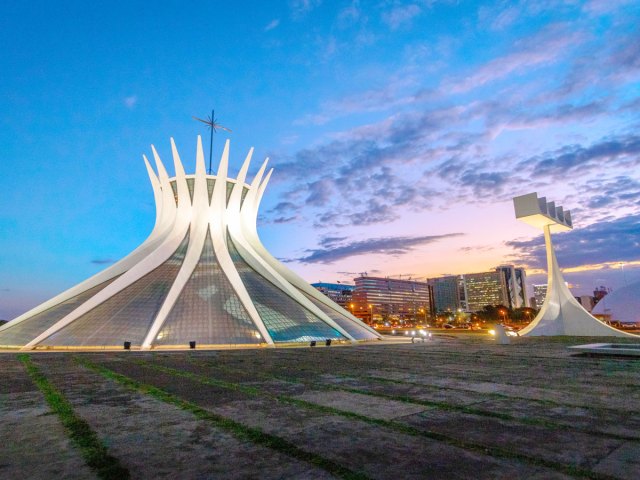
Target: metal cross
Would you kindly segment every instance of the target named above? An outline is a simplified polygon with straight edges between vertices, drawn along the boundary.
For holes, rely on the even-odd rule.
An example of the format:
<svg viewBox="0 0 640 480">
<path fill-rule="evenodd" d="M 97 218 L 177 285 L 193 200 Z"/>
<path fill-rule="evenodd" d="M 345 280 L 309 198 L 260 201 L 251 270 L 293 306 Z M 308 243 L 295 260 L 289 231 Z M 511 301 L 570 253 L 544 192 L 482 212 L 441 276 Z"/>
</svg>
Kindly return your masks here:
<svg viewBox="0 0 640 480">
<path fill-rule="evenodd" d="M 231 133 L 233 131 L 217 123 L 217 120 L 214 115 L 214 110 L 212 110 L 211 116 L 207 117 L 207 120 L 202 119 L 194 116 L 192 118 L 205 124 L 209 126 L 210 130 L 210 146 L 209 165 L 208 174 L 211 175 L 212 173 L 212 150 L 213 134 L 216 133 L 217 129 L 221 129 Z"/>
</svg>

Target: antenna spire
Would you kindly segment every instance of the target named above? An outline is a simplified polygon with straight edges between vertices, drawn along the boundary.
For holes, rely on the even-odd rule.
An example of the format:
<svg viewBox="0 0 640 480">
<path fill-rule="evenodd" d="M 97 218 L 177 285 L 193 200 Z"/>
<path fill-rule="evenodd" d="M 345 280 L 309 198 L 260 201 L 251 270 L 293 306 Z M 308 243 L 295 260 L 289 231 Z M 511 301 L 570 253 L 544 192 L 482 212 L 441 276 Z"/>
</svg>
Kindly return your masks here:
<svg viewBox="0 0 640 480">
<path fill-rule="evenodd" d="M 209 163 L 208 174 L 211 175 L 212 173 L 212 152 L 213 134 L 216 133 L 218 128 L 226 131 L 230 133 L 232 132 L 232 130 L 223 126 L 218 124 L 214 114 L 213 108 L 211 114 L 206 120 L 193 116 L 192 118 L 196 120 L 206 124 L 210 129 L 210 140 Z"/>
</svg>

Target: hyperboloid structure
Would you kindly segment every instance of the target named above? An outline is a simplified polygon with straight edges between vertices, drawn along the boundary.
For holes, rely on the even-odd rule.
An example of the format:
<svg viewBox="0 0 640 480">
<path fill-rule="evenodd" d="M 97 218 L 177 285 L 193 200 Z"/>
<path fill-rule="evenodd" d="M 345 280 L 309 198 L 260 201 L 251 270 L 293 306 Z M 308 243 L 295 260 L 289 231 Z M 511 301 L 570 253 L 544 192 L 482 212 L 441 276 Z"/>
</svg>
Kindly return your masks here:
<svg viewBox="0 0 640 480">
<path fill-rule="evenodd" d="M 589 314 L 575 298 L 567 286 L 557 261 L 551 238 L 551 232 L 569 231 L 573 228 L 571 216 L 569 211 L 564 212 L 562 206 L 555 206 L 555 202 L 547 202 L 545 197 L 538 198 L 537 193 L 532 193 L 513 198 L 516 218 L 544 231 L 548 270 L 547 294 L 539 313 L 529 325 L 518 332 L 522 336 L 599 336 L 638 337 L 613 328 Z"/>
<path fill-rule="evenodd" d="M 376 332 L 316 290 L 269 254 L 258 237 L 256 225 L 258 209 L 272 171 L 265 176 L 266 160 L 250 184 L 245 182 L 253 150 L 249 152 L 236 179 L 228 178 L 229 140 L 225 145 L 216 175 L 206 174 L 202 142 L 198 136 L 195 175 L 186 175 L 173 139 L 171 143 L 176 176 L 170 178 L 156 150 L 152 147 L 157 174 L 143 155 L 154 194 L 157 220 L 150 236 L 128 256 L 90 278 L 20 316 L 0 328 L 0 347 L 28 349 L 51 348 L 122 348 L 126 341 L 133 348 L 183 348 L 193 341 L 199 346 L 272 346 L 280 344 L 327 340 L 340 341 L 374 340 L 381 337 Z"/>
</svg>

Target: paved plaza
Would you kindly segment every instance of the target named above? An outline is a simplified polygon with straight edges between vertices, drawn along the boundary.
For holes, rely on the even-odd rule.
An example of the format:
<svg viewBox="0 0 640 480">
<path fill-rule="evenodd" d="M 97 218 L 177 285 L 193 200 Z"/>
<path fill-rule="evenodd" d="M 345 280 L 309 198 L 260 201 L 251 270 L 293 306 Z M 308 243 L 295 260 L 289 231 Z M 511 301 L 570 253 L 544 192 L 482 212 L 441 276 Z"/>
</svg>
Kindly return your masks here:
<svg viewBox="0 0 640 480">
<path fill-rule="evenodd" d="M 597 341 L 591 338 L 515 338 L 510 345 L 498 345 L 485 334 L 436 335 L 432 341 L 412 344 L 400 339 L 353 346 L 208 351 L 64 353 L 3 353 L 0 386 L 0 478 L 15 478 L 195 478 L 375 478 L 512 479 L 599 478 L 640 479 L 640 359 L 583 356 L 569 350 L 566 346 Z M 93 435 L 119 473 L 100 467 L 77 438 Z M 87 428 L 74 435 L 63 415 L 72 416 Z M 57 410 L 52 395 L 70 408 Z"/>
</svg>

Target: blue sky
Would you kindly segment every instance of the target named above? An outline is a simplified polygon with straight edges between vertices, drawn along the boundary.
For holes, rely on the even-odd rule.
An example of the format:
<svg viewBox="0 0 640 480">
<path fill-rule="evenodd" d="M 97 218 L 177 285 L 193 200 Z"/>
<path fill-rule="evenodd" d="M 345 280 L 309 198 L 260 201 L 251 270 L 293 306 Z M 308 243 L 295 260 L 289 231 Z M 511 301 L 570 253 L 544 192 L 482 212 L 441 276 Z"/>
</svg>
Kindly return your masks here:
<svg viewBox="0 0 640 480">
<path fill-rule="evenodd" d="M 310 281 L 348 280 L 358 273 L 421 277 L 486 270 L 506 261 L 526 266 L 533 281 L 543 282 L 544 253 L 539 233 L 514 219 L 511 197 L 535 190 L 572 210 L 576 229 L 556 237 L 559 261 L 579 294 L 601 284 L 617 288 L 640 278 L 640 4 L 636 1 L 430 2 L 308 0 L 283 2 L 129 2 L 120 5 L 79 2 L 19 2 L 3 5 L 0 17 L 0 144 L 3 150 L 0 165 L 0 318 L 10 318 L 91 275 L 132 250 L 145 238 L 154 223 L 153 199 L 141 156 L 153 142 L 163 157 L 169 158 L 169 137 L 174 136 L 186 165 L 193 164 L 196 135 L 206 133 L 190 116 L 205 116 L 213 106 L 220 121 L 232 129 L 232 172 L 237 171 L 249 147 L 256 146 L 256 158 L 270 157 L 275 172 L 263 204 L 259 229 L 267 247 Z M 219 156 L 225 135 L 217 134 L 213 156 Z"/>
</svg>

